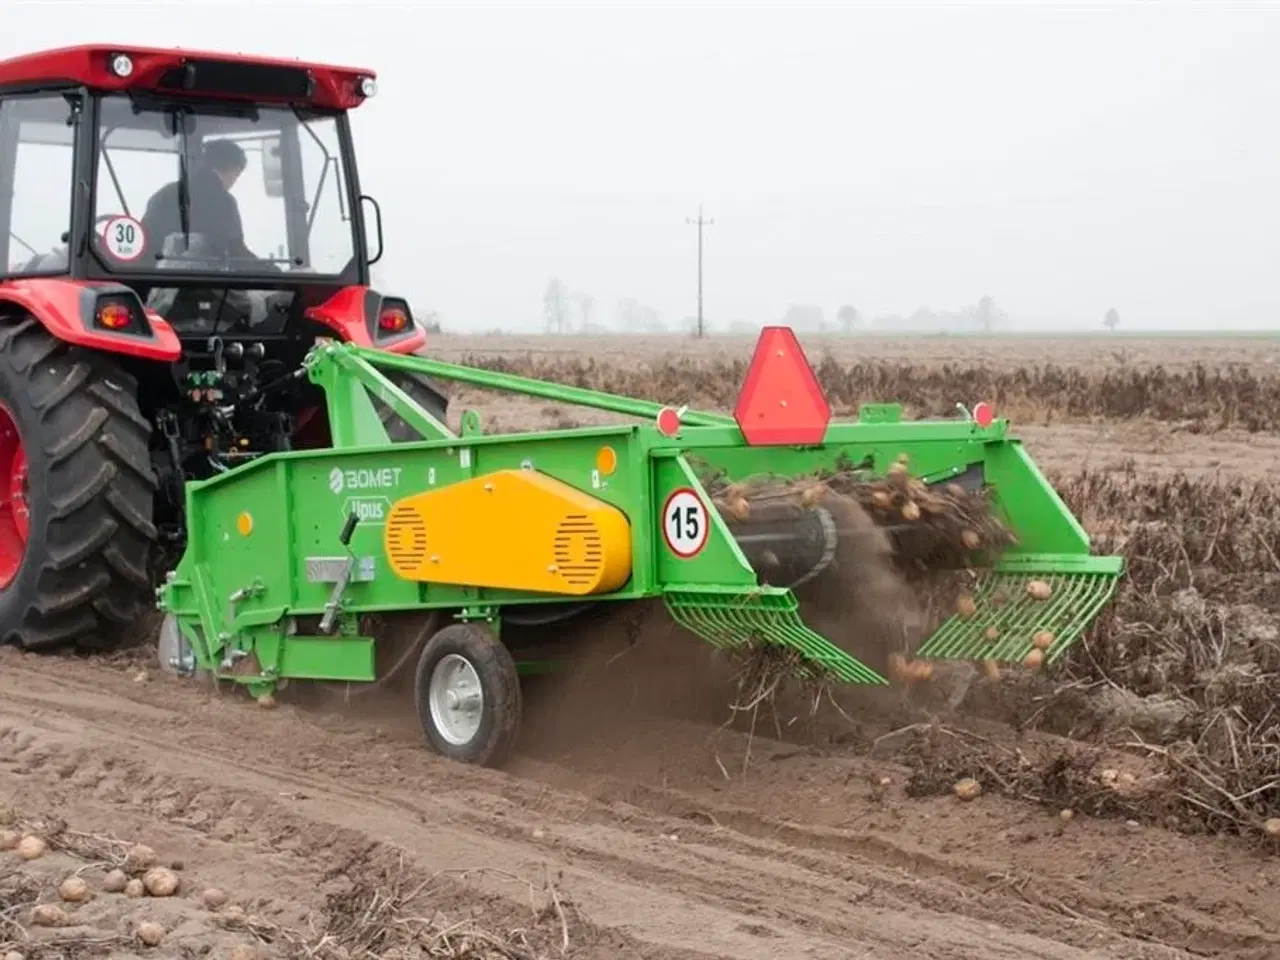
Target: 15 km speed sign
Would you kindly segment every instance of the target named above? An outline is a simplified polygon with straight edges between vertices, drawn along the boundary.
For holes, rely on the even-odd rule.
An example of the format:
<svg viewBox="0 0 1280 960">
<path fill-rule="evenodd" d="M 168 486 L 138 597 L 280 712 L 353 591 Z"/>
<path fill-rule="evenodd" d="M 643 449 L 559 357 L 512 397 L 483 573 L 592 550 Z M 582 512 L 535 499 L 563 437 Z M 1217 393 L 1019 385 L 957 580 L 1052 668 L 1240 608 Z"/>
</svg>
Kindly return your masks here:
<svg viewBox="0 0 1280 960">
<path fill-rule="evenodd" d="M 665 501 L 662 513 L 662 526 L 665 543 L 672 553 L 683 559 L 688 559 L 698 554 L 706 544 L 709 536 L 709 518 L 702 500 L 692 488 L 681 488 L 672 492 Z"/>
</svg>

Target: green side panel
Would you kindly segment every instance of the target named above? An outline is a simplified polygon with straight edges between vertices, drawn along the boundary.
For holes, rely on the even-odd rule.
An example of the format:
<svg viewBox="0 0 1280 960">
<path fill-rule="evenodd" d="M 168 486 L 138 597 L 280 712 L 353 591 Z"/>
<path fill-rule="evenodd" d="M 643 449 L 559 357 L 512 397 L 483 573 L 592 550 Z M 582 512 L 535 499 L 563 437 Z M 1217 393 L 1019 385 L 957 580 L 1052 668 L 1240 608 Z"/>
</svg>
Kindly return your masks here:
<svg viewBox="0 0 1280 960">
<path fill-rule="evenodd" d="M 997 512 L 1019 539 L 1019 543 L 1009 551 L 1009 555 L 1062 554 L 1090 554 L 1090 542 L 1086 532 L 1028 454 L 1019 440 L 987 445 L 982 463 L 985 481 L 994 490 Z"/>
<path fill-rule="evenodd" d="M 283 639 L 280 661 L 280 676 L 290 678 L 337 681 L 368 682 L 376 679 L 374 652 L 375 641 L 371 638 L 354 636 L 293 636 Z"/>
<path fill-rule="evenodd" d="M 955 613 L 921 646 L 917 655 L 926 659 L 994 660 L 1000 662 L 1021 662 L 1033 648 L 1033 637 L 1040 631 L 1049 631 L 1055 637 L 1052 646 L 1045 650 L 1045 664 L 1056 662 L 1081 636 L 1114 594 L 1124 564 L 1120 557 L 1088 557 L 1077 555 L 1033 555 L 1006 560 L 984 577 L 974 595 L 976 613 L 968 618 Z M 1026 586 L 1035 579 L 1048 584 L 1052 593 L 1046 601 L 1030 595 Z"/>
<path fill-rule="evenodd" d="M 805 625 L 798 612 L 798 601 L 789 590 L 778 588 L 758 588 L 749 594 L 727 589 L 699 588 L 668 586 L 663 593 L 666 606 L 677 623 L 706 641 L 722 649 L 744 649 L 759 643 L 773 644 L 794 649 L 816 668 L 812 673 L 826 673 L 841 681 L 864 684 L 885 685 L 887 680 L 838 648 L 828 640 Z"/>
<path fill-rule="evenodd" d="M 635 535 L 649 537 L 652 542 L 657 582 L 663 586 L 740 586 L 746 589 L 757 589 L 758 578 L 691 467 L 683 456 L 663 456 L 653 459 L 652 511 L 647 522 L 633 523 Z M 690 555 L 684 555 L 676 548 L 684 544 L 697 550 Z"/>
<path fill-rule="evenodd" d="M 314 577 L 316 564 L 337 564 L 352 556 L 367 575 L 352 582 L 344 595 L 344 608 L 354 613 L 419 608 L 578 600 L 566 597 L 409 582 L 394 576 L 386 560 L 383 537 L 391 505 L 403 497 L 452 485 L 500 469 L 532 469 L 563 481 L 619 509 L 630 518 L 648 515 L 649 473 L 644 447 L 633 428 L 614 427 L 591 431 L 475 437 L 339 450 L 302 451 L 266 456 L 204 482 L 188 485 L 189 515 L 192 519 L 188 548 L 178 573 L 200 563 L 208 565 L 216 603 L 223 604 L 230 592 L 257 578 L 266 586 L 262 593 L 237 605 L 239 620 L 254 610 L 285 610 L 304 615 L 320 614 L 331 593 L 332 581 Z M 646 527 L 632 524 L 632 581 L 615 599 L 652 594 L 652 544 Z M 596 466 L 597 453 L 606 445 L 616 450 L 618 466 L 611 476 L 602 476 Z M 350 513 L 360 517 L 347 550 L 338 539 Z M 253 516 L 253 530 L 246 536 L 237 531 L 237 517 L 243 509 Z M 493 550 L 510 548 L 510 540 L 492 543 Z"/>
</svg>

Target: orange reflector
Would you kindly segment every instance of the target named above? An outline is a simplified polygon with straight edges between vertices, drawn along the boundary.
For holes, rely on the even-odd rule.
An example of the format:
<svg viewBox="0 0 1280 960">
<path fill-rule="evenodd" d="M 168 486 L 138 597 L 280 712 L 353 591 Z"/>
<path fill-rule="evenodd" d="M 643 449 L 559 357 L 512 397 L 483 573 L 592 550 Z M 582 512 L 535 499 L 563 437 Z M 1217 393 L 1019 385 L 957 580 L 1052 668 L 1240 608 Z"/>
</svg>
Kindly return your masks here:
<svg viewBox="0 0 1280 960">
<path fill-rule="evenodd" d="M 133 316 L 127 306 L 116 303 L 108 303 L 99 308 L 97 314 L 98 323 L 104 328 L 112 330 L 120 330 L 130 325 Z"/>
<path fill-rule="evenodd" d="M 246 512 L 241 512 L 237 518 L 237 529 L 240 535 L 247 537 L 252 531 L 254 523 L 251 513 Z"/>
<path fill-rule="evenodd" d="M 618 462 L 616 451 L 610 446 L 604 446 L 597 452 L 596 459 L 596 466 L 600 473 L 605 476 L 609 476 L 613 474 L 617 468 Z"/>
</svg>

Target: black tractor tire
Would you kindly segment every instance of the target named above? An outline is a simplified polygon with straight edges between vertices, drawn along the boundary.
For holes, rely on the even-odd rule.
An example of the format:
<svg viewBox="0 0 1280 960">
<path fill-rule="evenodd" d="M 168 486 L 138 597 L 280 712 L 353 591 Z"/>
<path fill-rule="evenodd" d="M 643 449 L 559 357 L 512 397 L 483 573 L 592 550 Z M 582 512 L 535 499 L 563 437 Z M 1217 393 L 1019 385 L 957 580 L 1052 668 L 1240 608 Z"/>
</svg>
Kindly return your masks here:
<svg viewBox="0 0 1280 960">
<path fill-rule="evenodd" d="M 439 421 L 445 424 L 448 410 L 448 398 L 444 391 L 429 379 L 419 375 L 395 371 L 387 371 L 388 378 Z M 415 442 L 427 439 L 384 404 L 375 398 L 374 403 L 391 442 Z"/>
<path fill-rule="evenodd" d="M 418 662 L 415 679 L 415 705 L 425 737 L 434 751 L 452 760 L 479 766 L 498 767 L 508 758 L 518 736 L 523 708 L 521 688 L 514 660 L 502 641 L 482 623 L 454 623 L 435 633 L 425 646 Z M 432 683 L 438 668 L 447 669 L 458 661 L 446 658 L 458 658 L 468 666 L 478 680 L 480 699 L 478 725 L 472 735 L 463 742 L 457 735 L 452 737 L 435 712 L 449 710 L 448 706 L 432 694 Z"/>
<path fill-rule="evenodd" d="M 27 458 L 29 482 L 25 497 L 30 517 L 25 549 L 13 579 L 0 590 L 0 642 L 16 644 L 30 651 L 45 651 L 73 644 L 102 648 L 118 641 L 121 629 L 132 627 L 155 603 L 149 562 L 157 532 L 153 524 L 153 500 L 157 485 L 148 450 L 151 425 L 139 412 L 136 381 L 108 356 L 71 346 L 51 336 L 34 317 L 22 315 L 0 325 L 0 399 L 14 422 Z"/>
</svg>

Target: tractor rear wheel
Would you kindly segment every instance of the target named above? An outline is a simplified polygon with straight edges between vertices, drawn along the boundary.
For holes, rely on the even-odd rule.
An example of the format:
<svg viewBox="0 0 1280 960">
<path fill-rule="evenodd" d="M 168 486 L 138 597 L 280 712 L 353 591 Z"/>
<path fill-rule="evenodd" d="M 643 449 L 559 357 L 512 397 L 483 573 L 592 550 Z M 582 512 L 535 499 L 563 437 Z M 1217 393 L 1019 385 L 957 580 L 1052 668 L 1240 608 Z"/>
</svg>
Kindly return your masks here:
<svg viewBox="0 0 1280 960">
<path fill-rule="evenodd" d="M 87 641 L 98 647 L 115 640 L 120 628 L 134 625 L 153 599 L 149 559 L 156 532 L 152 519 L 156 480 L 147 450 L 151 426 L 138 410 L 135 381 L 106 356 L 70 346 L 52 337 L 35 318 L 23 314 L 14 323 L 0 325 L 0 641 L 36 651 Z"/>
<path fill-rule="evenodd" d="M 426 739 L 437 753 L 459 762 L 492 767 L 500 766 L 509 754 L 518 735 L 522 711 L 521 687 L 513 658 L 496 634 L 482 623 L 456 623 L 439 630 L 427 643 L 418 662 L 415 681 L 415 704 Z"/>
</svg>

